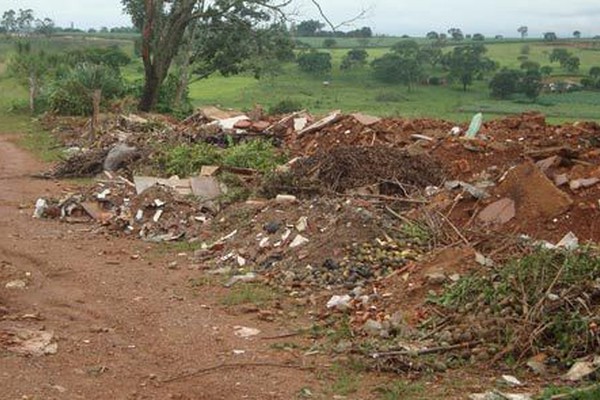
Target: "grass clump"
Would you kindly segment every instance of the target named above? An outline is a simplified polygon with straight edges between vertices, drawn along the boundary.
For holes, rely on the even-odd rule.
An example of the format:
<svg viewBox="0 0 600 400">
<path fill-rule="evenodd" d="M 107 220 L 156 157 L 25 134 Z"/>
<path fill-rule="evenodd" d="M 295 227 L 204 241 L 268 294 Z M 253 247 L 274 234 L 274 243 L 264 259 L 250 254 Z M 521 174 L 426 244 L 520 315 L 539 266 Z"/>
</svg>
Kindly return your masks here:
<svg viewBox="0 0 600 400">
<path fill-rule="evenodd" d="M 397 400 L 420 399 L 425 389 L 422 384 L 417 384 L 399 380 L 392 383 L 379 387 L 376 391 L 378 392 L 380 400 Z"/>
<path fill-rule="evenodd" d="M 226 306 L 234 306 L 246 304 L 253 304 L 259 306 L 274 300 L 276 296 L 276 294 L 273 289 L 262 285 L 254 284 L 240 284 L 232 288 L 226 296 L 222 299 L 221 303 Z"/>
<path fill-rule="evenodd" d="M 468 316 L 476 315 L 488 329 L 483 336 L 490 344 L 495 343 L 503 349 L 500 354 L 513 357 L 518 361 L 542 350 L 568 363 L 572 360 L 598 350 L 600 343 L 597 338 L 597 326 L 600 313 L 600 259 L 594 250 L 588 249 L 573 252 L 538 249 L 526 256 L 511 262 L 496 271 L 466 276 L 433 300 L 455 314 L 457 327 Z"/>
</svg>

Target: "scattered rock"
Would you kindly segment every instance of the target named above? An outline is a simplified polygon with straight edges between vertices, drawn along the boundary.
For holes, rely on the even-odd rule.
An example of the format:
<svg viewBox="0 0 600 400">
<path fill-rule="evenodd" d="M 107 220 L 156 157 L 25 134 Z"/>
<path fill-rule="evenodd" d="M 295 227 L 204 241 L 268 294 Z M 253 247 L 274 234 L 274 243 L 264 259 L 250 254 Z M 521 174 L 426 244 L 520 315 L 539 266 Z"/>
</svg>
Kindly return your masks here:
<svg viewBox="0 0 600 400">
<path fill-rule="evenodd" d="M 253 328 L 245 327 L 241 326 L 237 326 L 233 328 L 235 329 L 234 334 L 239 337 L 242 338 L 247 339 L 258 335 L 262 332 L 260 330 Z"/>
<path fill-rule="evenodd" d="M 0 336 L 7 336 L 7 347 L 8 351 L 25 356 L 32 356 L 39 357 L 45 355 L 52 355 L 57 353 L 58 349 L 58 345 L 54 339 L 54 335 L 53 332 L 45 331 L 38 331 L 22 328 L 16 328 L 0 332 Z"/>
<path fill-rule="evenodd" d="M 308 243 L 309 243 L 309 239 L 306 238 L 301 235 L 297 235 L 291 243 L 290 246 L 290 248 L 294 248 L 299 247 Z"/>
<path fill-rule="evenodd" d="M 383 329 L 383 327 L 381 323 L 377 321 L 370 319 L 368 320 L 367 320 L 363 326 L 362 330 L 368 335 L 373 336 L 380 336 L 381 333 Z"/>
<path fill-rule="evenodd" d="M 508 222 L 514 218 L 516 214 L 515 203 L 512 199 L 504 198 L 500 200 L 491 204 L 482 211 L 478 216 L 478 217 L 482 222 L 492 224 L 504 224 Z"/>
<path fill-rule="evenodd" d="M 427 281 L 429 284 L 434 285 L 440 285 L 446 282 L 446 276 L 444 273 L 438 272 L 434 272 L 436 273 L 431 273 L 426 275 Z"/>
<path fill-rule="evenodd" d="M 579 179 L 570 181 L 569 186 L 571 190 L 575 191 L 583 188 L 587 188 L 595 185 L 600 182 L 600 178 L 589 178 L 587 179 Z"/>
<path fill-rule="evenodd" d="M 327 303 L 327 305 L 326 305 L 328 309 L 335 309 L 341 311 L 346 311 L 350 306 L 351 297 L 348 295 L 338 296 L 340 295 L 333 295 Z"/>
<path fill-rule="evenodd" d="M 240 282 L 245 283 L 255 282 L 258 278 L 258 276 L 254 273 L 250 272 L 244 275 L 237 275 L 232 277 L 224 286 L 227 287 L 231 287 Z"/>
<path fill-rule="evenodd" d="M 535 374 L 540 375 L 545 375 L 547 371 L 545 363 L 547 359 L 546 355 L 542 353 L 539 354 L 531 358 L 527 361 L 527 365 Z"/>
<path fill-rule="evenodd" d="M 27 285 L 27 283 L 23 280 L 14 280 L 7 283 L 6 283 L 5 287 L 6 289 L 17 290 L 22 290 L 26 289 Z"/>
<path fill-rule="evenodd" d="M 510 386 L 515 387 L 523 386 L 523 383 L 515 377 L 511 375 L 502 375 L 502 378 L 501 376 L 503 383 L 504 383 Z"/>
</svg>

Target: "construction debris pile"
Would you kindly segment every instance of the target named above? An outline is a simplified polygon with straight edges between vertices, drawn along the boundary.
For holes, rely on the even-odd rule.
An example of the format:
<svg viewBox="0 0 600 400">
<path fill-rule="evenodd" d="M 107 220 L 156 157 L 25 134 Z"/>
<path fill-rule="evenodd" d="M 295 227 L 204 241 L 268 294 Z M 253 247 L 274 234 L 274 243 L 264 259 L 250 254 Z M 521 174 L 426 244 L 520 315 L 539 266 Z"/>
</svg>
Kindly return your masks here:
<svg viewBox="0 0 600 400">
<path fill-rule="evenodd" d="M 265 117 L 259 110 L 247 116 L 210 108 L 178 123 L 160 117 L 119 117 L 91 142 L 81 126 L 56 132 L 73 154 L 47 175 L 54 177 L 91 175 L 106 171 L 96 186 L 84 193 L 68 193 L 62 200 L 39 199 L 35 212 L 36 217 L 60 218 L 68 222 L 93 220 L 113 231 L 136 235 L 150 242 L 184 240 L 201 244 L 190 260 L 208 273 L 227 276 L 227 287 L 243 282 L 262 281 L 281 287 L 294 298 L 319 307 L 323 318 L 338 312 L 349 313 L 352 326 L 365 337 L 404 339 L 406 343 L 390 357 L 378 357 L 383 369 L 405 369 L 404 356 L 420 345 L 460 350 L 466 358 L 497 360 L 508 355 L 521 359 L 538 353 L 560 339 L 542 315 L 570 313 L 583 321 L 575 337 L 586 344 L 543 353 L 550 359 L 580 357 L 598 349 L 597 321 L 597 257 L 587 261 L 591 267 L 584 286 L 563 277 L 564 269 L 552 269 L 536 288 L 514 286 L 514 279 L 498 271 L 509 258 L 535 252 L 537 248 L 577 251 L 583 244 L 600 242 L 600 126 L 593 122 L 548 125 L 543 115 L 530 113 L 482 123 L 481 114 L 468 126 L 433 120 L 381 119 L 360 114 L 346 115 L 335 112 L 319 120 L 301 111 L 281 118 Z M 222 147 L 253 139 L 271 139 L 291 160 L 264 177 L 256 171 L 224 165 L 206 165 L 190 178 L 171 177 L 150 168 L 160 148 L 203 142 Z M 224 207 L 223 196 L 232 190 L 222 177 L 234 174 L 252 191 L 251 199 Z M 512 348 L 500 340 L 507 326 L 528 326 L 514 333 Z M 485 290 L 477 293 L 470 285 L 477 280 Z M 433 297 L 436 304 L 424 304 Z"/>
</svg>

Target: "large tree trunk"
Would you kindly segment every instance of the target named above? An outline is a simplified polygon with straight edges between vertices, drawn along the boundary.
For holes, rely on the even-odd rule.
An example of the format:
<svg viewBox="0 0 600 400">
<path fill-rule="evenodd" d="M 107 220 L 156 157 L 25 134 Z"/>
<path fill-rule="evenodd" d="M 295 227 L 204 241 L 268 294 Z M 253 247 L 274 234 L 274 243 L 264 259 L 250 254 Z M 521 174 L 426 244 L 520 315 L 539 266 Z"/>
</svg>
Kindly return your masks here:
<svg viewBox="0 0 600 400">
<path fill-rule="evenodd" d="M 147 72 L 144 84 L 144 86 L 140 102 L 138 107 L 140 111 L 149 112 L 154 109 L 158 101 L 159 94 L 162 83 L 164 79 L 159 78 L 153 70 Z"/>
<path fill-rule="evenodd" d="M 156 4 L 154 0 L 144 0 L 146 15 L 142 32 L 142 47 L 141 51 L 145 72 L 145 81 L 142 96 L 138 107 L 140 111 L 149 112 L 156 106 L 160 89 L 167 75 L 172 62 L 177 52 L 187 26 L 195 19 L 192 17 L 196 3 L 196 0 L 184 0 L 173 4 L 173 8 L 170 12 L 168 18 L 163 21 L 164 25 L 160 27 L 161 31 L 157 33 L 157 18 L 161 18 L 159 12 L 157 16 Z"/>
</svg>

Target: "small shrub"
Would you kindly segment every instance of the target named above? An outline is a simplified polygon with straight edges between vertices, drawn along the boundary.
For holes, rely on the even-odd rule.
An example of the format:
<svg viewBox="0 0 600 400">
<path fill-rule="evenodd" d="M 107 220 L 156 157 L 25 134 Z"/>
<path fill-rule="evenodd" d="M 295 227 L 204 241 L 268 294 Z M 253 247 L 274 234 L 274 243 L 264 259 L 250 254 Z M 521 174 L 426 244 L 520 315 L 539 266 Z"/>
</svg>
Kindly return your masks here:
<svg viewBox="0 0 600 400">
<path fill-rule="evenodd" d="M 267 172 L 272 170 L 279 165 L 285 162 L 285 156 L 280 155 L 275 147 L 270 141 L 260 140 L 252 140 L 254 141 L 243 142 L 235 146 L 229 147 L 224 151 L 222 161 L 224 165 L 241 168 L 248 168 L 257 170 L 263 172 Z"/>
<path fill-rule="evenodd" d="M 331 59 L 331 54 L 323 52 L 312 51 L 298 56 L 297 61 L 299 68 L 304 72 L 317 75 L 321 74 L 325 74 L 330 72 L 332 68 Z"/>
<path fill-rule="evenodd" d="M 198 173 L 202 166 L 219 164 L 222 160 L 220 151 L 217 147 L 204 143 L 199 143 L 192 145 L 180 145 L 164 151 L 160 161 L 167 175 L 176 175 L 183 177 L 194 175 Z"/>
<path fill-rule="evenodd" d="M 302 103 L 296 100 L 288 99 L 284 99 L 275 104 L 269 108 L 269 115 L 275 115 L 286 114 L 301 110 L 303 108 Z"/>
</svg>

